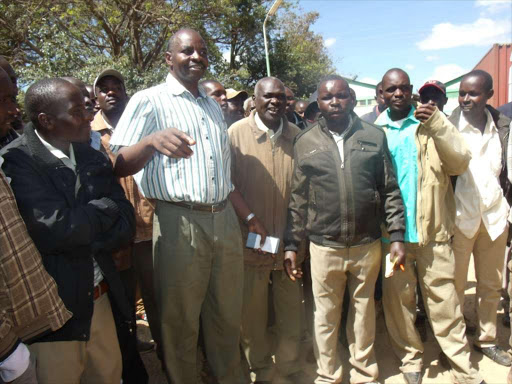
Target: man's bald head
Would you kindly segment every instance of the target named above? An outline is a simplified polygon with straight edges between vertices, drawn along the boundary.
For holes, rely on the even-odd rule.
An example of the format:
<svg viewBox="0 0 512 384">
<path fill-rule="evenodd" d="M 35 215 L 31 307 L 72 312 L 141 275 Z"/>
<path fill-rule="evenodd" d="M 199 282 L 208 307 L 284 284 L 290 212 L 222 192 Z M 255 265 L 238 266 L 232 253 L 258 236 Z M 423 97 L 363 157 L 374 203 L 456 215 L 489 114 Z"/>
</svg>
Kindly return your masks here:
<svg viewBox="0 0 512 384">
<path fill-rule="evenodd" d="M 382 79 L 381 84 L 383 83 L 385 79 L 392 78 L 401 77 L 405 77 L 409 83 L 410 85 L 410 79 L 408 74 L 403 70 L 399 68 L 394 68 L 390 69 L 384 74 Z"/>
<path fill-rule="evenodd" d="M 335 74 L 331 74 L 326 76 L 325 76 L 322 78 L 321 79 L 317 86 L 317 93 L 323 84 L 324 84 L 331 81 L 342 81 L 345 87 L 349 88 L 348 82 L 341 76 Z"/>
<path fill-rule="evenodd" d="M 204 43 L 204 40 L 200 34 L 200 33 L 193 29 L 189 28 L 183 28 L 174 33 L 169 40 L 168 44 L 167 49 L 168 52 L 172 52 L 177 48 L 179 40 L 180 40 L 182 36 L 195 36 L 200 38 Z"/>
<path fill-rule="evenodd" d="M 0 55 L 0 68 L 1 68 L 6 72 L 10 79 L 15 89 L 16 94 L 18 93 L 17 80 L 17 76 L 12 67 L 5 57 Z"/>
<path fill-rule="evenodd" d="M 264 89 L 266 84 L 269 83 L 275 83 L 280 89 L 281 87 L 284 94 L 285 90 L 285 87 L 281 80 L 275 77 L 264 77 L 257 82 L 255 86 L 254 93 L 254 97 L 258 97 L 259 93 Z"/>
</svg>

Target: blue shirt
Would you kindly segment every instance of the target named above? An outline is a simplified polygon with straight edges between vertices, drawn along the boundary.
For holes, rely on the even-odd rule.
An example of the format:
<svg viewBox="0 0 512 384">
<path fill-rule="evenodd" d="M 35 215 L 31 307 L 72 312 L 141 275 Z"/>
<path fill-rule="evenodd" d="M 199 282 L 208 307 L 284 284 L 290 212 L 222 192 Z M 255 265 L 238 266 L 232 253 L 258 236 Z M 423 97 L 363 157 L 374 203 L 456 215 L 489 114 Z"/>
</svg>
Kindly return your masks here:
<svg viewBox="0 0 512 384">
<path fill-rule="evenodd" d="M 217 102 L 205 94 L 203 89 L 199 89 L 200 96 L 196 98 L 170 74 L 164 83 L 137 93 L 131 98 L 110 140 L 111 147 L 114 153 L 122 147 L 134 145 L 147 135 L 169 128 L 177 128 L 193 138 L 197 143 L 191 147 L 194 153 L 189 159 L 181 158 L 171 158 L 156 151 L 152 158 L 135 178 L 147 198 L 169 201 L 182 201 L 194 203 L 211 204 L 224 201 L 233 189 L 231 181 L 231 154 L 228 134 L 222 111 Z"/>
<path fill-rule="evenodd" d="M 381 126 L 385 130 L 393 165 L 400 188 L 405 210 L 405 219 L 406 229 L 404 238 L 405 242 L 414 243 L 418 243 L 418 237 L 416 221 L 418 177 L 418 153 L 415 141 L 416 131 L 420 123 L 414 116 L 415 108 L 411 106 L 410 112 L 405 119 L 397 121 L 392 121 L 389 115 L 389 108 L 379 115 L 374 124 Z"/>
</svg>

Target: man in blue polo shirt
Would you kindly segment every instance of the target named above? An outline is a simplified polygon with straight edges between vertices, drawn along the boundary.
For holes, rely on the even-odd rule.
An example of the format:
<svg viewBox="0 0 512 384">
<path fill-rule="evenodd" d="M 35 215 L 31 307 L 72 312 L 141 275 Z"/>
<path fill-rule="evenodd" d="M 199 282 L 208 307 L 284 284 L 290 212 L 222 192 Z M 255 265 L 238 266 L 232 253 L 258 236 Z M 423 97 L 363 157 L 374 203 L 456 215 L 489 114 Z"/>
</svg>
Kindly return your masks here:
<svg viewBox="0 0 512 384">
<path fill-rule="evenodd" d="M 382 80 L 382 95 L 388 107 L 374 123 L 385 128 L 393 165 L 399 184 L 405 208 L 406 225 L 405 238 L 406 256 L 395 261 L 402 269 L 383 281 L 383 305 L 388 331 L 393 349 L 402 362 L 401 370 L 408 384 L 420 384 L 422 380 L 422 365 L 423 345 L 414 324 L 416 315 L 416 287 L 419 282 L 434 335 L 451 363 L 454 382 L 477 384 L 483 381 L 471 364 L 469 347 L 465 334 L 465 326 L 454 284 L 455 275 L 454 258 L 450 243 L 455 220 L 455 206 L 450 179 L 450 175 L 459 175 L 467 169 L 471 156 L 460 134 L 433 103 L 421 104 L 416 110 L 411 104 L 412 88 L 409 77 L 403 70 L 395 68 L 387 71 Z"/>
</svg>

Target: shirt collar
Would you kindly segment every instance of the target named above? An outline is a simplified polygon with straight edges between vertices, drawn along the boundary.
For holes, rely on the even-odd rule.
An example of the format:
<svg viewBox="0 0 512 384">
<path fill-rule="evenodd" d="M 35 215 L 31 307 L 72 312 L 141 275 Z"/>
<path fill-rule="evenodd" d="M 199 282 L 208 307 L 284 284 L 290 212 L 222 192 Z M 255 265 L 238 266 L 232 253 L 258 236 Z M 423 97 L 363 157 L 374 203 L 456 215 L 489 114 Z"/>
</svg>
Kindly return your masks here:
<svg viewBox="0 0 512 384">
<path fill-rule="evenodd" d="M 53 155 L 57 158 L 64 161 L 67 164 L 66 160 L 70 162 L 74 166 L 76 166 L 76 163 L 75 156 L 72 144 L 69 145 L 69 151 L 70 155 L 69 157 L 63 152 L 59 149 L 55 147 L 43 139 L 36 130 L 33 130 L 45 148 L 47 148 L 50 152 Z"/>
<path fill-rule="evenodd" d="M 269 129 L 263 122 L 260 118 L 257 112 L 255 112 L 255 121 L 256 125 L 260 130 L 264 132 L 268 132 L 270 130 Z M 279 127 L 274 133 L 271 137 L 276 139 L 281 135 L 283 128 L 283 120 L 281 119 Z"/>
<path fill-rule="evenodd" d="M 2 174 L 5 179 L 6 179 L 8 184 L 10 184 L 11 180 L 12 179 L 6 176 L 5 175 L 2 169 L 2 166 L 4 162 L 4 160 L 2 156 L 0 156 L 0 174 Z"/>
<path fill-rule="evenodd" d="M 169 90 L 173 95 L 180 95 L 187 92 L 193 96 L 190 91 L 183 86 L 171 73 L 169 73 L 166 78 L 166 83 Z M 198 91 L 199 89 L 199 97 L 204 98 L 206 97 L 206 94 L 202 86 L 199 86 Z"/>
<path fill-rule="evenodd" d="M 375 122 L 376 125 L 386 126 L 395 128 L 400 129 L 407 120 L 410 120 L 415 123 L 419 124 L 420 122 L 414 116 L 415 109 L 413 105 L 411 105 L 411 108 L 409 113 L 403 121 L 401 125 L 396 124 L 396 121 L 393 121 L 390 116 L 390 109 L 388 108 L 383 112 L 381 113 Z"/>
<path fill-rule="evenodd" d="M 93 121 L 91 124 L 91 129 L 94 131 L 101 131 L 105 129 L 109 129 L 112 133 L 114 131 L 114 127 L 113 127 L 107 122 L 102 113 L 102 111 L 98 111 L 95 116 Z"/>
<path fill-rule="evenodd" d="M 487 108 L 485 108 L 486 117 L 487 117 L 486 125 L 484 131 L 484 132 L 488 130 L 490 132 L 495 131 L 497 134 L 498 130 L 493 120 L 492 116 Z M 462 110 L 461 109 L 458 128 L 460 132 L 461 132 L 470 127 L 474 128 L 465 118 Z"/>
</svg>

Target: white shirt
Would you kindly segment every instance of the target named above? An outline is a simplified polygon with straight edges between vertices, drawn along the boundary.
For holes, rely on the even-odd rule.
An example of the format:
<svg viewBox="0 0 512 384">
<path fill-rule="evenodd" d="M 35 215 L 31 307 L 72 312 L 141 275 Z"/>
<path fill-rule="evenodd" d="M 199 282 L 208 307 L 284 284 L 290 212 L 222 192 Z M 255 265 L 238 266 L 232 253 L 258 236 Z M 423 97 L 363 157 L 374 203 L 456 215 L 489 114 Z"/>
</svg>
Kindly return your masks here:
<svg viewBox="0 0 512 384">
<path fill-rule="evenodd" d="M 121 147 L 134 145 L 147 136 L 168 128 L 177 128 L 193 138 L 197 142 L 191 148 L 194 153 L 190 158 L 172 158 L 156 152 L 143 169 L 141 175 L 135 178 L 145 197 L 167 201 L 181 201 L 204 204 L 215 204 L 226 200 L 233 187 L 231 180 L 231 153 L 226 124 L 219 103 L 206 95 L 203 88 L 199 86 L 199 94 L 197 98 L 175 79 L 173 75 L 168 74 L 165 83 L 136 93 L 129 101 L 120 119 L 110 140 L 111 149 L 115 154 Z"/>
<path fill-rule="evenodd" d="M 76 173 L 76 163 L 74 151 L 72 146 L 70 143 L 69 150 L 69 157 L 63 152 L 46 141 L 38 134 L 37 130 L 35 130 L 36 135 L 42 143 L 50 152 L 53 155 L 62 161 L 64 165 L 71 169 L 72 171 Z M 94 286 L 97 286 L 103 279 L 103 275 L 99 266 L 93 256 L 94 276 Z M 80 187 L 80 182 L 78 174 L 77 179 L 75 187 L 75 196 L 78 191 Z"/>
<path fill-rule="evenodd" d="M 492 241 L 501 235 L 507 227 L 507 222 L 509 207 L 499 182 L 499 177 L 501 170 L 501 163 L 502 151 L 501 144 L 497 129 L 490 113 L 486 110 L 487 121 L 483 135 L 480 130 L 474 127 L 466 121 L 462 112 L 461 114 L 458 128 L 465 140 L 471 152 L 472 157 L 468 169 L 462 175 L 458 176 L 455 193 L 456 211 L 456 224 L 460 231 L 468 238 L 474 237 L 478 230 L 482 220 Z"/>
<path fill-rule="evenodd" d="M 279 128 L 275 131 L 271 130 L 265 125 L 259 116 L 257 112 L 255 114 L 255 122 L 259 130 L 266 132 L 268 134 L 269 129 L 273 133 L 269 135 L 270 141 L 271 139 L 272 144 L 274 144 L 282 133 L 283 127 L 283 121 L 281 118 Z"/>
</svg>

